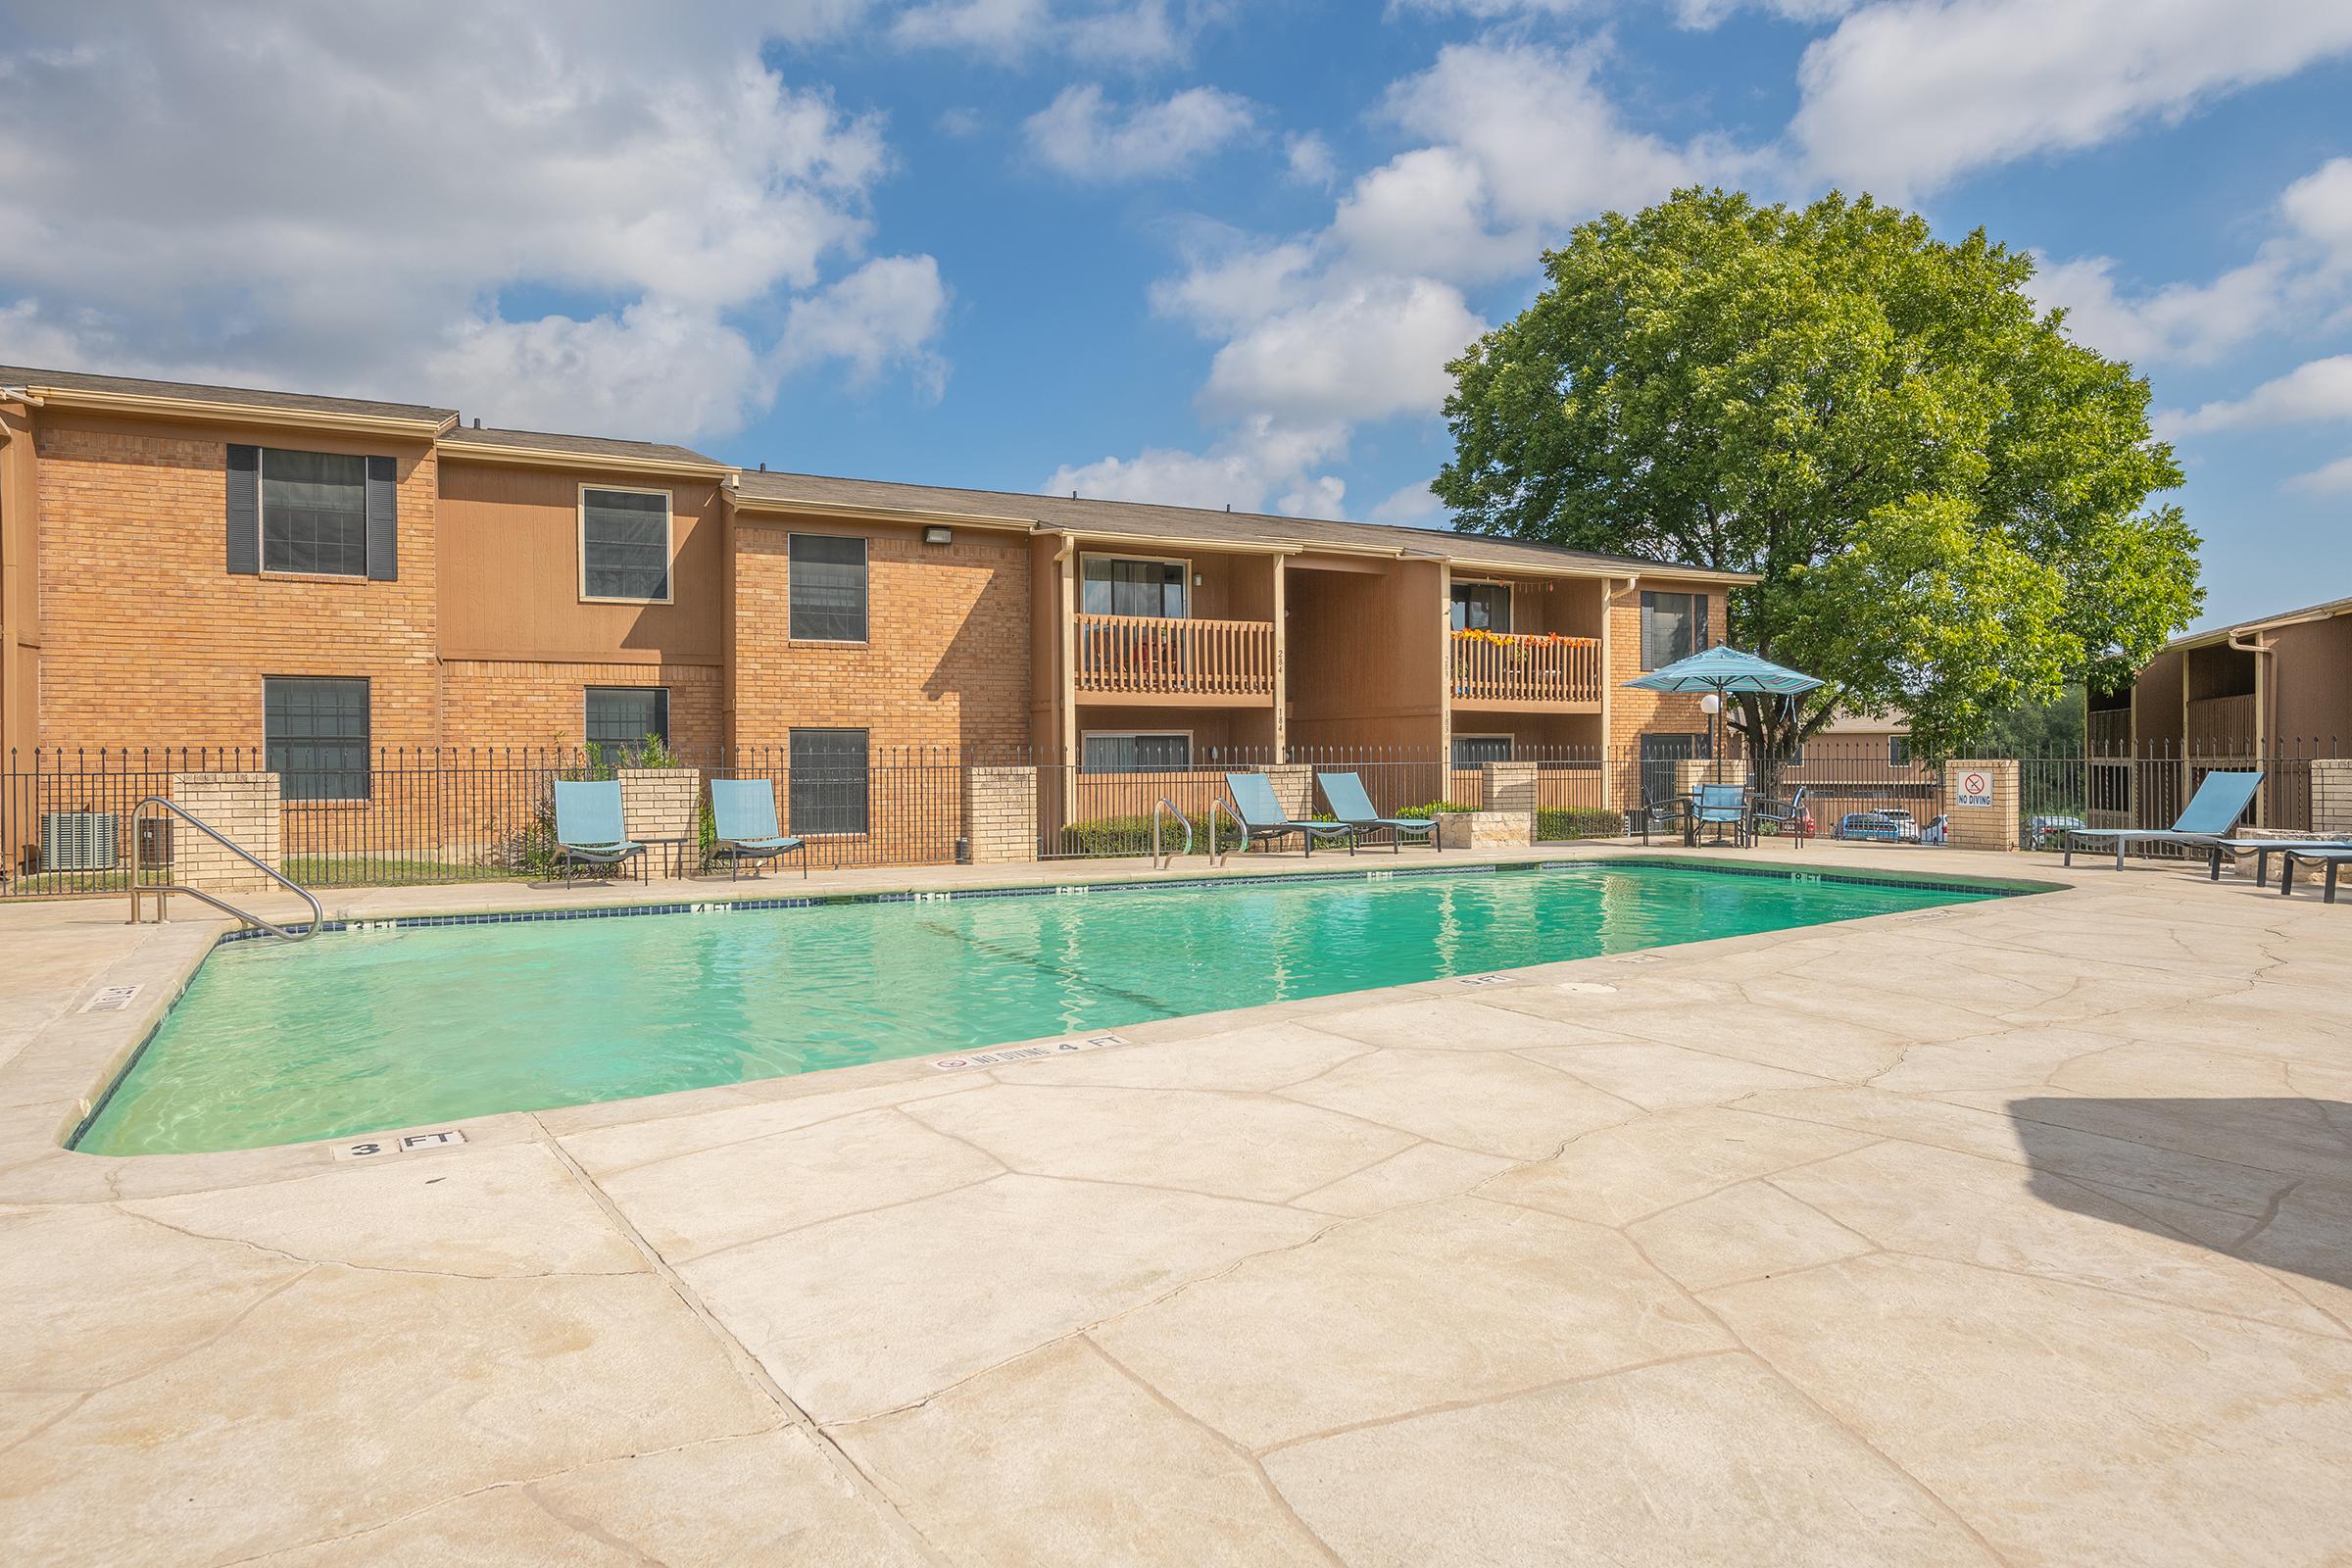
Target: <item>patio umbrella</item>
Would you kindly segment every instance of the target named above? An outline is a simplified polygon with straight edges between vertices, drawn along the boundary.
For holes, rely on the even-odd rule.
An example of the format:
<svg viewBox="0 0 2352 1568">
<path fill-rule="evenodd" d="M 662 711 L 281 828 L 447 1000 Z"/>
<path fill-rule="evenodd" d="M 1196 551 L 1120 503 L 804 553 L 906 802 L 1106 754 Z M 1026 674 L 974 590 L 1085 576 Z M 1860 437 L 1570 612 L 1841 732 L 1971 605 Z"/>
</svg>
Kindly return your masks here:
<svg viewBox="0 0 2352 1568">
<path fill-rule="evenodd" d="M 1624 683 L 1629 688 L 1670 693 L 1714 695 L 1720 700 L 1733 694 L 1762 694 L 1792 698 L 1825 685 L 1824 681 L 1772 662 L 1757 656 L 1727 646 L 1715 646 Z M 1710 735 L 1716 777 L 1720 778 L 1720 747 Z"/>
</svg>

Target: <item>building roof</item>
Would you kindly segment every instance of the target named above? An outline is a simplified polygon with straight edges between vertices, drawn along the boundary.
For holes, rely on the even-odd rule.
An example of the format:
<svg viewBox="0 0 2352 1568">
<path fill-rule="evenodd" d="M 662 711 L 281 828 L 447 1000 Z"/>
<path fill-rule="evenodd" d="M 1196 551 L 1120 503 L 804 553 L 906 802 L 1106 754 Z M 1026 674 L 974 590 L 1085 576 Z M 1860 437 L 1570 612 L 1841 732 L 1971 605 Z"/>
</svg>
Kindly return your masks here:
<svg viewBox="0 0 2352 1568">
<path fill-rule="evenodd" d="M 2240 634 L 2293 623 L 2328 619 L 2352 613 L 2352 596 L 2276 613 L 2242 619 L 2177 638 L 2166 645 L 2167 652 L 2210 645 Z"/>
<path fill-rule="evenodd" d="M 1424 528 L 1073 497 L 968 489 L 792 473 L 742 471 L 736 483 L 742 501 L 947 520 L 963 519 L 1077 533 L 1251 548 L 1328 549 L 1477 564 L 1500 570 L 1648 572 L 1730 581 L 1751 580 L 1736 574 L 1506 538 Z"/>
<path fill-rule="evenodd" d="M 441 424 L 457 419 L 457 411 L 418 405 L 35 368 L 0 366 L 0 387 L 21 388 L 38 395 L 52 393 L 213 406 L 228 411 L 261 409 L 288 413 Z"/>
<path fill-rule="evenodd" d="M 610 460 L 631 465 L 703 469 L 715 476 L 732 471 L 727 464 L 683 446 L 613 438 L 459 425 L 443 433 L 441 443 L 468 455 L 517 457 L 553 456 L 567 459 Z"/>
</svg>

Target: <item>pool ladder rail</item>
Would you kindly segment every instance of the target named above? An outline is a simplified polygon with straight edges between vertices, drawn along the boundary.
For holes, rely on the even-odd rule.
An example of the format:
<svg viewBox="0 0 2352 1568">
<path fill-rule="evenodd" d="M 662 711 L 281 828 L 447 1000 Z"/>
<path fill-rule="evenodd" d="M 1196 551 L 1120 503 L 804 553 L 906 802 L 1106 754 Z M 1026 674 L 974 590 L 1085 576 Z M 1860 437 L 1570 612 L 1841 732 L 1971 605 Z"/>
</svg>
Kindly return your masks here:
<svg viewBox="0 0 2352 1568">
<path fill-rule="evenodd" d="M 140 924 L 146 894 L 155 894 L 158 924 L 168 919 L 168 896 L 183 893 L 288 943 L 307 940 L 318 932 L 323 920 L 323 908 L 316 896 L 182 807 L 163 797 L 150 795 L 141 799 L 131 809 L 130 924 Z M 297 931 L 287 929 L 200 889 L 175 883 L 141 885 L 141 836 L 138 831 L 139 816 L 149 805 L 159 807 L 199 831 L 309 904 L 312 914 L 311 922 Z"/>
<path fill-rule="evenodd" d="M 1163 797 L 1156 804 L 1152 812 L 1151 850 L 1152 868 L 1156 870 L 1166 869 L 1172 863 L 1173 854 L 1163 854 L 1163 820 L 1170 814 L 1183 826 L 1185 838 L 1182 851 L 1174 853 L 1191 854 L 1195 842 L 1194 827 L 1188 816 L 1170 800 Z M 1240 822 L 1237 815 L 1220 796 L 1212 800 L 1206 818 L 1210 836 L 1209 858 L 1212 868 L 1223 866 L 1224 854 L 1217 832 L 1217 815 L 1222 809 L 1239 834 Z"/>
</svg>

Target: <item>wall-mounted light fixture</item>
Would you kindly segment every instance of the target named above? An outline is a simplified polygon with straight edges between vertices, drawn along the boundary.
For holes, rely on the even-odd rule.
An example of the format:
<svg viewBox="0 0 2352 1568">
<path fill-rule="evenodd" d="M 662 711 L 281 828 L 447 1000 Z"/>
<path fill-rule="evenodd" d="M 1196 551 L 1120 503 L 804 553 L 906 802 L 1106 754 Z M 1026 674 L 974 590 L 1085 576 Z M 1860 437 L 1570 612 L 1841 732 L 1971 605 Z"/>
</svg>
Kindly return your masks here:
<svg viewBox="0 0 2352 1568">
<path fill-rule="evenodd" d="M 944 525 L 927 525 L 922 533 L 923 542 L 927 545 L 947 545 L 953 542 L 953 532 L 951 527 Z"/>
</svg>

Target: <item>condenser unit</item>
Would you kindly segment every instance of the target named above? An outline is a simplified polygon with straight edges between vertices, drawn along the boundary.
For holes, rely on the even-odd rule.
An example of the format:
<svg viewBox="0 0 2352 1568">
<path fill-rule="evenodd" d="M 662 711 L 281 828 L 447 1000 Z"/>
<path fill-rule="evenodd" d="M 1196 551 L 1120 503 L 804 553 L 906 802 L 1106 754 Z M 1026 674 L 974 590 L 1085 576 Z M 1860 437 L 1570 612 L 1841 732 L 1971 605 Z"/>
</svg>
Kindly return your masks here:
<svg viewBox="0 0 2352 1568">
<path fill-rule="evenodd" d="M 112 812 L 73 811 L 44 813 L 40 819 L 40 845 L 41 868 L 45 871 L 94 871 L 114 869 L 118 862 L 118 815 Z"/>
</svg>

